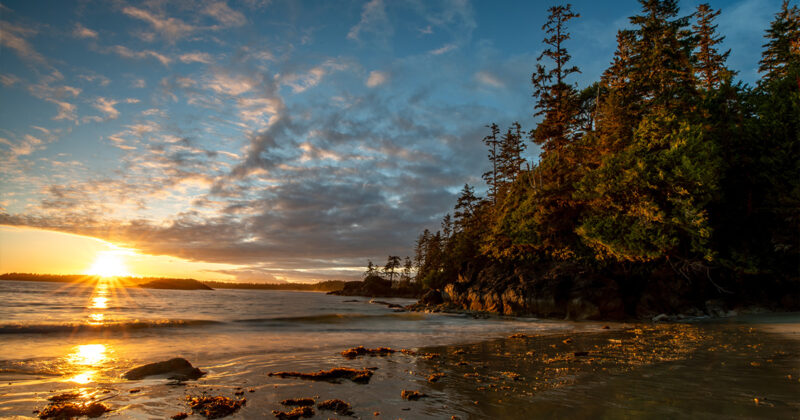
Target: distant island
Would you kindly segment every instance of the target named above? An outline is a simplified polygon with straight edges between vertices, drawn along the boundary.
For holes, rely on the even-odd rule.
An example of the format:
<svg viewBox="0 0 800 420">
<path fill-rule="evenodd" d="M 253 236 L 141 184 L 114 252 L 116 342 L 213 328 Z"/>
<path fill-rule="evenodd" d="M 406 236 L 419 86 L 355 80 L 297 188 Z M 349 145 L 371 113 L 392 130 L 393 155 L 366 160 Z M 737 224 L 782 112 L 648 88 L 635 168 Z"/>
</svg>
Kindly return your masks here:
<svg viewBox="0 0 800 420">
<path fill-rule="evenodd" d="M 235 289 L 284 290 L 329 292 L 340 290 L 344 287 L 345 282 L 340 280 L 328 280 L 316 283 L 242 283 L 215 281 L 200 281 L 195 279 L 185 278 L 141 277 L 130 277 L 115 277 L 114 279 L 121 287 L 135 287 L 155 289 L 192 290 Z M 21 273 L 5 273 L 0 276 L 0 280 L 76 283 L 85 283 L 92 284 L 103 280 L 101 276 L 75 274 L 69 275 Z"/>
</svg>

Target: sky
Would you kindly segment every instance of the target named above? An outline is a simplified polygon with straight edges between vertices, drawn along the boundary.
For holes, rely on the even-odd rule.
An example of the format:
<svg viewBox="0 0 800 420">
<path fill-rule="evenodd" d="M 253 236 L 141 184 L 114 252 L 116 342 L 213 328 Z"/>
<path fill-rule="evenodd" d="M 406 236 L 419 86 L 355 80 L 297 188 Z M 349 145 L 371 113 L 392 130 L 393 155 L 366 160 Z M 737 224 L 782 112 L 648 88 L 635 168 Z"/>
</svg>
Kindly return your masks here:
<svg viewBox="0 0 800 420">
<path fill-rule="evenodd" d="M 465 183 L 486 190 L 480 177 L 489 164 L 481 140 L 492 121 L 504 127 L 517 120 L 529 131 L 535 124 L 530 76 L 542 47 L 542 30 L 551 1 L 503 2 L 458 0 L 280 1 L 241 0 L 169 1 L 0 1 L 0 272 L 76 273 L 90 266 L 100 252 L 120 253 L 133 274 L 270 282 L 358 278 L 369 258 L 382 265 L 388 255 L 410 256 L 415 238 L 425 228 L 435 230 Z M 573 1 L 573 9 L 582 16 L 570 22 L 568 49 L 581 73 L 571 80 L 580 88 L 598 79 L 613 58 L 616 31 L 628 25 L 628 17 L 640 11 L 637 1 Z M 709 1 L 723 13 L 716 21 L 731 53 L 728 64 L 744 83 L 754 84 L 765 30 L 780 6 L 780 0 Z M 682 14 L 689 14 L 700 1 L 681 1 Z M 535 160 L 539 150 L 529 146 L 528 159 Z"/>
</svg>

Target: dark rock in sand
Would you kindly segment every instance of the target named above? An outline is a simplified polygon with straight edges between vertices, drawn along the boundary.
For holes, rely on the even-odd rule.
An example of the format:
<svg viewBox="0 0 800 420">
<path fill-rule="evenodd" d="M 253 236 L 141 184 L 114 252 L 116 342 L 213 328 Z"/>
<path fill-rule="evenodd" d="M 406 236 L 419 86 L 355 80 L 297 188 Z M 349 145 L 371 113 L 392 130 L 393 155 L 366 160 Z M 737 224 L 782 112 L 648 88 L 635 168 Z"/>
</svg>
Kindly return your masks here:
<svg viewBox="0 0 800 420">
<path fill-rule="evenodd" d="M 199 369 L 194 367 L 186 359 L 180 358 L 174 358 L 169 360 L 145 365 L 133 369 L 124 374 L 123 378 L 130 380 L 139 380 L 149 376 L 164 375 L 170 375 L 168 379 L 187 380 L 195 380 L 206 374 Z"/>
<path fill-rule="evenodd" d="M 318 404 L 318 408 L 321 410 L 327 410 L 334 411 L 338 414 L 346 416 L 352 416 L 354 413 L 350 404 L 342 400 L 338 399 L 330 399 Z"/>
<path fill-rule="evenodd" d="M 186 419 L 189 415 L 189 413 L 181 412 L 182 413 L 178 413 L 172 416 L 171 417 L 172 420 L 182 420 Z"/>
</svg>

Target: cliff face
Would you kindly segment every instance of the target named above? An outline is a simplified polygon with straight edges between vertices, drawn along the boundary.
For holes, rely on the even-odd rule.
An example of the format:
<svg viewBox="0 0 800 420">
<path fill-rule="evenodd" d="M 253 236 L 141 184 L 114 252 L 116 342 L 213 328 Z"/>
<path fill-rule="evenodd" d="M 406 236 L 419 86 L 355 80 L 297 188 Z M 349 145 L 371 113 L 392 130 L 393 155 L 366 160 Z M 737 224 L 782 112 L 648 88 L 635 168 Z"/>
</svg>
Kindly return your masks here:
<svg viewBox="0 0 800 420">
<path fill-rule="evenodd" d="M 734 293 L 720 291 L 709 281 L 691 281 L 680 276 L 668 268 L 658 268 L 646 274 L 634 275 L 618 272 L 594 272 L 576 265 L 563 264 L 545 269 L 493 265 L 460 273 L 456 282 L 448 284 L 441 290 L 442 307 L 511 315 L 526 315 L 539 317 L 581 320 L 612 320 L 650 318 L 659 314 L 698 316 L 723 316 L 735 308 L 754 306 L 776 310 L 797 310 L 800 306 L 798 287 L 784 287 L 779 295 L 767 291 L 740 290 Z M 436 306 L 427 294 L 419 306 Z"/>
</svg>

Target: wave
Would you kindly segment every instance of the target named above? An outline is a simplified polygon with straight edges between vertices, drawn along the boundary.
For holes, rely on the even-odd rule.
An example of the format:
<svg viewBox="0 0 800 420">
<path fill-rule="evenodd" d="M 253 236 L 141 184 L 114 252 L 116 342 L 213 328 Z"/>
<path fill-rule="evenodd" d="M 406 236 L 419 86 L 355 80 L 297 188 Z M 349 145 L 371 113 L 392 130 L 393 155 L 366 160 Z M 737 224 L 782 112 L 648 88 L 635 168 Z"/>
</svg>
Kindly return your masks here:
<svg viewBox="0 0 800 420">
<path fill-rule="evenodd" d="M 426 315 L 418 313 L 409 313 L 404 313 L 371 314 L 349 313 L 336 313 L 288 317 L 257 318 L 236 320 L 237 323 L 343 323 L 376 320 L 406 320 L 410 321 L 422 319 Z"/>
<path fill-rule="evenodd" d="M 46 334 L 98 332 L 107 332 L 135 330 L 154 328 L 168 328 L 201 326 L 206 325 L 220 324 L 222 322 L 206 320 L 134 320 L 132 321 L 113 322 L 100 324 L 75 323 L 53 324 L 0 324 L 0 335 L 7 334 Z"/>
</svg>

